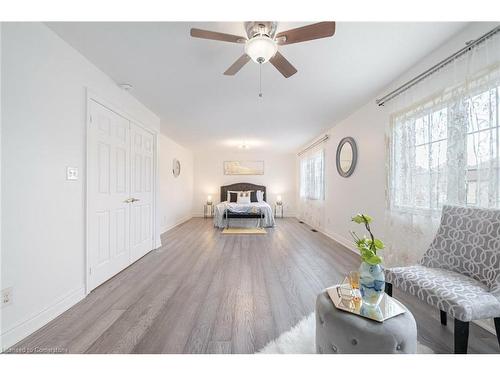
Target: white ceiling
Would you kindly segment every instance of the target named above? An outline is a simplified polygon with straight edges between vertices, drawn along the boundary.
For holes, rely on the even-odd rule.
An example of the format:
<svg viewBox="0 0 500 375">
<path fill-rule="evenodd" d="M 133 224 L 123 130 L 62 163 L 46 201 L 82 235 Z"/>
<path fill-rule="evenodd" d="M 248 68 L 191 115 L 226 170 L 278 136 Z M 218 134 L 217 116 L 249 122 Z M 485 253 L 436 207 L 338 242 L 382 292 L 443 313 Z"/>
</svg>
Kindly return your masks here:
<svg viewBox="0 0 500 375">
<path fill-rule="evenodd" d="M 298 73 L 286 80 L 270 63 L 263 66 L 263 98 L 258 98 L 259 66 L 251 61 L 233 78 L 222 74 L 243 52 L 243 45 L 191 38 L 188 29 L 195 27 L 245 36 L 242 23 L 215 23 L 169 22 L 154 23 L 134 22 L 78 23 L 48 23 L 52 29 L 118 83 L 126 82 L 134 86 L 132 94 L 161 118 L 161 131 L 181 144 L 194 150 L 202 148 L 236 147 L 243 141 L 255 149 L 270 149 L 278 151 L 293 151 L 343 118 L 375 96 L 389 83 L 464 27 L 467 23 L 337 23 L 335 37 L 279 47 L 282 54 L 298 69 Z M 283 23 L 278 25 L 278 31 L 300 26 L 306 23 Z"/>
</svg>

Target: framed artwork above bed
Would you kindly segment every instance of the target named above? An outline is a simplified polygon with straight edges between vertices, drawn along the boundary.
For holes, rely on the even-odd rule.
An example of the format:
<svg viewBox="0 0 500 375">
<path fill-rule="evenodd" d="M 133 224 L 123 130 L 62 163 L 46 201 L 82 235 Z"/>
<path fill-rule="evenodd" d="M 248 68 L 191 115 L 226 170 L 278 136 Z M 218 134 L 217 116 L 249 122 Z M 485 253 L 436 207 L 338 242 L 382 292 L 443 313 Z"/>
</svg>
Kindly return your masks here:
<svg viewBox="0 0 500 375">
<path fill-rule="evenodd" d="M 264 175 L 264 161 L 224 161 L 223 163 L 224 175 Z"/>
</svg>

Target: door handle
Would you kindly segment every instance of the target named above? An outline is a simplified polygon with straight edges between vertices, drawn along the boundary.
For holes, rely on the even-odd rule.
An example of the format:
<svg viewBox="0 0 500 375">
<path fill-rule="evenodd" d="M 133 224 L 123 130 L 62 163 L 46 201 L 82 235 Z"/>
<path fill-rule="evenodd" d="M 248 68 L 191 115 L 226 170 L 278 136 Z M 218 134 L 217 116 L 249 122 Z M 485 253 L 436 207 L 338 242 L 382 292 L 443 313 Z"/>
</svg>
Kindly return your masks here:
<svg viewBox="0 0 500 375">
<path fill-rule="evenodd" d="M 125 200 L 124 203 L 131 203 L 136 202 L 141 200 L 139 199 L 133 198 L 129 198 Z"/>
</svg>

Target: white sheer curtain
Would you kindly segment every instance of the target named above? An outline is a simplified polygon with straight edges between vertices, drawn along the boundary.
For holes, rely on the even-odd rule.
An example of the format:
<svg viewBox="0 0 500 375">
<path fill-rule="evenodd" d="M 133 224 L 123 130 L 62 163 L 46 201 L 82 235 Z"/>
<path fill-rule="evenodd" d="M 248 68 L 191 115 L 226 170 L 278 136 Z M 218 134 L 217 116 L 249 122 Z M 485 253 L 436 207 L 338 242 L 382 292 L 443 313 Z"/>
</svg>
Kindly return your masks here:
<svg viewBox="0 0 500 375">
<path fill-rule="evenodd" d="M 408 91 L 390 105 L 393 113 L 388 131 L 389 142 L 388 179 L 388 210 L 386 230 L 387 250 L 385 260 L 387 265 L 404 265 L 417 262 L 432 240 L 439 224 L 440 212 L 443 204 L 450 204 L 500 208 L 500 131 L 499 127 L 500 69 L 500 37 L 497 35 Z"/>
<path fill-rule="evenodd" d="M 312 200 L 324 200 L 324 150 L 319 150 L 300 159 L 300 176 L 301 180 L 300 187 L 300 196 L 305 199 Z"/>
<path fill-rule="evenodd" d="M 312 226 L 321 229 L 323 228 L 325 184 L 325 165 L 324 148 L 320 146 L 309 151 L 301 155 L 299 160 L 300 166 L 300 186 L 299 215 L 300 219 Z"/>
</svg>

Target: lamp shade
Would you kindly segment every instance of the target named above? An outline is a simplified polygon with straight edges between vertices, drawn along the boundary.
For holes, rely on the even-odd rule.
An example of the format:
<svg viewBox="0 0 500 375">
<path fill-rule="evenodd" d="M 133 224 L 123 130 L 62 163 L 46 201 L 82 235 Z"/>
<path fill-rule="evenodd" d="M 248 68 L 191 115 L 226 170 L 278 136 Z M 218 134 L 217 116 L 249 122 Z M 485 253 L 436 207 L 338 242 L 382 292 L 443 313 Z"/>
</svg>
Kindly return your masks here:
<svg viewBox="0 0 500 375">
<path fill-rule="evenodd" d="M 211 203 L 212 201 L 212 196 L 210 195 L 208 195 L 207 200 L 207 202 Z"/>
<path fill-rule="evenodd" d="M 255 62 L 260 63 L 264 63 L 268 61 L 272 58 L 277 51 L 277 45 L 275 41 L 270 38 L 266 36 L 256 36 L 246 42 L 245 49 L 245 53 Z"/>
</svg>

